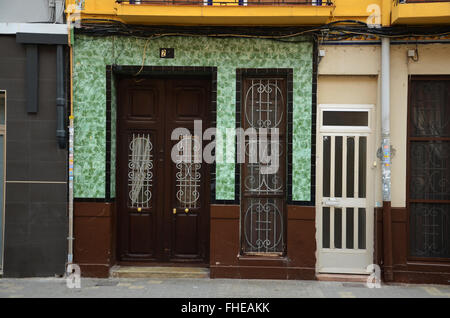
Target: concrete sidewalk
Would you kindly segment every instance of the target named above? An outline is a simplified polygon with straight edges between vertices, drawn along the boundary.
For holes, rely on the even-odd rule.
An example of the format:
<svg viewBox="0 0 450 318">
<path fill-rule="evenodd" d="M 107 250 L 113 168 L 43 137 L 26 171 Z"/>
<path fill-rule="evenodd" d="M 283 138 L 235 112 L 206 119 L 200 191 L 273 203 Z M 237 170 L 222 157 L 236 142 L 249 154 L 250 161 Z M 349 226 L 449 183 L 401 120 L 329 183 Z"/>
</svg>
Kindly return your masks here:
<svg viewBox="0 0 450 318">
<path fill-rule="evenodd" d="M 115 278 L 103 279 L 81 278 L 81 289 L 71 289 L 66 286 L 66 280 L 62 278 L 26 278 L 18 279 L 0 278 L 0 298 L 35 297 L 57 297 L 70 298 L 89 297 L 94 298 L 117 297 L 156 298 L 154 297 L 171 298 L 269 298 L 361 298 L 385 297 L 392 298 L 450 298 L 450 286 L 434 285 L 408 285 L 404 284 L 388 285 L 381 284 L 381 288 L 368 289 L 364 283 L 352 283 L 313 281 L 256 280 L 224 279 L 187 279 L 181 278 L 159 279 L 147 279 Z"/>
</svg>

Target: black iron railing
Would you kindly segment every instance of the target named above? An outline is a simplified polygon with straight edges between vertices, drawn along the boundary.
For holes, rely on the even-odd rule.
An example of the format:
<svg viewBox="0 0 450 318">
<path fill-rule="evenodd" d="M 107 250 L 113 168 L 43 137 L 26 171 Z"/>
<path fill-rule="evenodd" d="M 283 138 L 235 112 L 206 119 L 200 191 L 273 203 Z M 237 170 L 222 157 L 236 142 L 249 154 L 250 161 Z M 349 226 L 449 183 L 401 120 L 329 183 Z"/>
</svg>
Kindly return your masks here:
<svg viewBox="0 0 450 318">
<path fill-rule="evenodd" d="M 440 2 L 450 2 L 450 0 L 394 0 L 395 4 L 415 3 L 423 3 Z"/>
<path fill-rule="evenodd" d="M 201 5 L 240 5 L 244 6 L 259 5 L 303 5 L 322 6 L 331 5 L 333 4 L 331 0 L 228 0 L 230 1 L 222 0 L 156 0 L 116 0 L 117 3 L 140 5 L 140 4 L 149 5 Z"/>
</svg>

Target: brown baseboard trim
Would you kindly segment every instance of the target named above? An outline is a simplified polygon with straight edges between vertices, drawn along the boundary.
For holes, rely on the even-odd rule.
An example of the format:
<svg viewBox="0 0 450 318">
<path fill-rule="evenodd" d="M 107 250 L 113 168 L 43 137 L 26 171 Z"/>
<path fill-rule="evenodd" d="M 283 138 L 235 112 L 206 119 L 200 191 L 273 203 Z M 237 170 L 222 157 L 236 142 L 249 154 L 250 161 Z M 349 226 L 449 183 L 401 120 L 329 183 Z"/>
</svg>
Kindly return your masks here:
<svg viewBox="0 0 450 318">
<path fill-rule="evenodd" d="M 317 274 L 316 276 L 318 281 L 323 281 L 344 282 L 357 282 L 366 283 L 369 276 L 370 275 L 363 275 L 365 274 L 360 275 L 350 274 Z"/>
<path fill-rule="evenodd" d="M 424 272 L 402 271 L 393 271 L 393 278 L 394 276 L 393 282 L 399 283 L 418 284 L 433 284 L 450 285 L 450 273 L 434 272 Z"/>
<path fill-rule="evenodd" d="M 74 202 L 74 217 L 112 217 L 112 208 L 114 207 L 114 203 L 104 202 Z"/>
<path fill-rule="evenodd" d="M 107 264 L 77 264 L 79 267 L 80 265 L 81 275 L 83 277 L 104 278 L 108 278 L 110 275 L 110 266 Z"/>
<path fill-rule="evenodd" d="M 210 268 L 210 278 L 227 278 L 250 279 L 268 279 L 291 280 L 316 280 L 315 272 L 315 268 L 286 267 L 253 266 L 220 266 L 212 265 Z"/>
<path fill-rule="evenodd" d="M 210 215 L 211 219 L 239 219 L 240 215 L 240 206 L 238 205 L 229 205 L 211 204 L 210 209 Z"/>
</svg>

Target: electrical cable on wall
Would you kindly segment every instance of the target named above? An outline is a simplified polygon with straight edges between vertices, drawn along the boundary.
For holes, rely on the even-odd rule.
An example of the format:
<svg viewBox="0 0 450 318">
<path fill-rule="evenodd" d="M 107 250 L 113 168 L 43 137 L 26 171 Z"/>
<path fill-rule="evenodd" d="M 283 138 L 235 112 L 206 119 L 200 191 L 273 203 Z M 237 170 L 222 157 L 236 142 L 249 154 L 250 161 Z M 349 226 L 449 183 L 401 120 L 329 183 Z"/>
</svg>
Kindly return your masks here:
<svg viewBox="0 0 450 318">
<path fill-rule="evenodd" d="M 409 37 L 440 36 L 450 35 L 450 26 L 418 27 L 409 27 L 403 26 L 395 27 L 369 28 L 366 23 L 355 20 L 345 20 L 332 22 L 321 26 L 309 27 L 281 27 L 277 28 L 273 27 L 225 27 L 221 26 L 213 27 L 199 27 L 155 26 L 129 25 L 117 20 L 105 19 L 82 19 L 81 28 L 77 29 L 78 33 L 96 36 L 120 35 L 140 38 L 159 37 L 184 36 L 196 37 L 201 36 L 220 38 L 254 38 L 294 43 L 305 42 L 305 39 L 295 39 L 307 35 L 313 36 L 316 39 L 326 37 L 326 41 L 335 41 L 348 39 L 357 36 L 367 36 L 376 39 L 380 37 L 399 38 Z"/>
</svg>

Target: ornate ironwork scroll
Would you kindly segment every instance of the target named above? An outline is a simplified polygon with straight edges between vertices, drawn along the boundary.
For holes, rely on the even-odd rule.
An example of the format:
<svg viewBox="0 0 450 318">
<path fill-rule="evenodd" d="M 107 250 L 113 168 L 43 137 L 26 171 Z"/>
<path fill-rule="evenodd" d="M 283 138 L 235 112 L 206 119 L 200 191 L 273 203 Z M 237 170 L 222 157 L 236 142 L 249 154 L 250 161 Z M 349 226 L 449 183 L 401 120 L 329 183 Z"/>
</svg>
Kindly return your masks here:
<svg viewBox="0 0 450 318">
<path fill-rule="evenodd" d="M 200 146 L 199 138 L 195 136 L 182 136 L 182 138 L 177 145 L 177 149 L 180 155 L 180 159 L 176 164 L 177 171 L 176 174 L 176 185 L 177 189 L 176 196 L 180 208 L 197 208 L 199 205 L 201 178 L 201 163 L 196 162 L 196 157 L 201 148 Z"/>
<path fill-rule="evenodd" d="M 440 257 L 438 258 L 450 257 L 450 204 L 425 204 L 417 203 L 410 206 L 410 223 L 411 229 L 410 233 L 411 237 L 410 243 L 411 245 L 411 255 L 419 257 Z"/>
<path fill-rule="evenodd" d="M 153 157 L 152 152 L 153 146 L 149 134 L 137 134 L 133 133 L 129 142 L 128 163 L 128 183 L 129 207 L 144 208 L 149 208 L 151 203 L 152 193 L 153 167 Z"/>
<path fill-rule="evenodd" d="M 411 166 L 410 177 L 410 197 L 413 199 L 450 200 L 450 142 L 434 141 L 421 142 L 417 141 L 411 144 L 410 153 Z"/>
<path fill-rule="evenodd" d="M 259 140 L 261 136 L 261 129 L 267 129 L 268 134 L 265 149 L 259 149 L 258 154 L 264 153 L 278 156 L 279 168 L 272 173 L 264 173 L 263 169 L 269 164 L 258 157 L 257 163 L 249 160 L 251 156 L 250 151 L 255 151 L 261 144 L 250 146 L 251 140 L 246 141 L 245 163 L 241 167 L 242 177 L 241 189 L 242 193 L 241 224 L 242 233 L 241 238 L 242 249 L 244 253 L 283 253 L 285 248 L 284 236 L 285 226 L 284 206 L 285 202 L 285 162 L 284 143 L 286 114 L 285 85 L 285 80 L 276 78 L 249 78 L 244 81 L 242 123 L 244 129 L 252 128 L 256 130 Z M 272 147 L 270 133 L 272 128 L 278 128 L 279 140 L 277 147 Z"/>
</svg>

